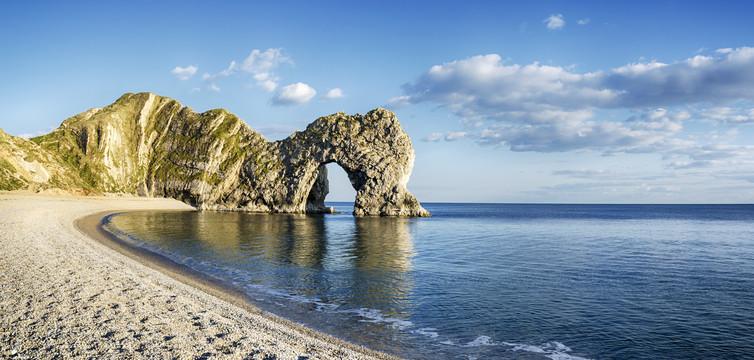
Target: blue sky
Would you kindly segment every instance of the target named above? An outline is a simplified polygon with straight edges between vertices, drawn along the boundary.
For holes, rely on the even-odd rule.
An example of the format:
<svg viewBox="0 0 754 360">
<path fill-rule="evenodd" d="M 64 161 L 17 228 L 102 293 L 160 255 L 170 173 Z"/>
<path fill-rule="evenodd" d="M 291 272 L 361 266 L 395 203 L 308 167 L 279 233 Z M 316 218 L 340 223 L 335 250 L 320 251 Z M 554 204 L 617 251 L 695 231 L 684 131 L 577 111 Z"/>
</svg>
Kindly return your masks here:
<svg viewBox="0 0 754 360">
<path fill-rule="evenodd" d="M 66 118 L 88 108 L 106 105 L 125 92 L 150 91 L 176 99 L 198 111 L 221 107 L 231 110 L 270 139 L 280 139 L 321 115 L 342 111 L 360 114 L 382 105 L 394 110 L 413 139 L 417 156 L 409 188 L 423 201 L 660 203 L 754 202 L 754 48 L 753 6 L 748 2 L 726 2 L 724 6 L 684 1 L 610 2 L 439 2 L 277 2 L 269 4 L 238 2 L 91 2 L 68 4 L 60 2 L 7 2 L 0 12 L 0 74 L 5 81 L 0 88 L 0 127 L 12 134 L 27 136 L 47 132 Z M 331 164 L 331 200 L 353 200 L 353 194 L 343 173 Z"/>
</svg>

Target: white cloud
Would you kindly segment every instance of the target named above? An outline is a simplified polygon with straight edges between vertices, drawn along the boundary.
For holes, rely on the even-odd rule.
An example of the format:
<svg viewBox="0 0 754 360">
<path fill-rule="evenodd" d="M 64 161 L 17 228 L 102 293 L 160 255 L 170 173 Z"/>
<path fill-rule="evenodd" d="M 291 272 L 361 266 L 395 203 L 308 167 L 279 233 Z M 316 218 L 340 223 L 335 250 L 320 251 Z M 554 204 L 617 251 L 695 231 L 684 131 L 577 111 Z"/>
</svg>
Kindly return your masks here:
<svg viewBox="0 0 754 360">
<path fill-rule="evenodd" d="M 468 137 L 469 133 L 462 131 L 451 131 L 446 133 L 438 132 L 433 132 L 424 137 L 422 140 L 426 142 L 437 142 L 442 140 L 449 141 L 454 141 L 466 138 Z"/>
<path fill-rule="evenodd" d="M 667 64 L 652 60 L 653 61 L 642 63 L 632 63 L 625 65 L 612 69 L 612 72 L 624 76 L 638 76 L 643 75 L 653 70 L 660 69 L 667 66 Z"/>
<path fill-rule="evenodd" d="M 270 92 L 274 91 L 278 85 L 278 78 L 273 76 L 268 73 L 262 73 L 253 75 L 254 80 L 256 81 L 257 85 L 264 89 L 265 91 Z"/>
<path fill-rule="evenodd" d="M 555 14 L 551 15 L 543 21 L 546 25 L 547 28 L 551 30 L 558 30 L 562 29 L 565 25 L 566 23 L 564 18 L 562 14 Z"/>
<path fill-rule="evenodd" d="M 553 121 L 540 124 L 521 124 L 499 123 L 490 124 L 480 131 L 478 141 L 485 145 L 505 145 L 514 151 L 556 152 L 584 149 L 591 149 L 605 152 L 622 151 L 641 151 L 655 147 L 666 139 L 667 134 L 661 131 L 638 129 L 633 128 L 621 122 L 581 120 L 562 122 Z"/>
<path fill-rule="evenodd" d="M 315 89 L 305 83 L 298 82 L 282 87 L 281 89 L 273 98 L 273 104 L 280 105 L 292 105 L 308 103 L 317 93 Z"/>
<path fill-rule="evenodd" d="M 432 132 L 423 138 L 422 140 L 428 142 L 436 142 L 442 140 L 444 137 L 443 133 L 439 132 Z"/>
<path fill-rule="evenodd" d="M 701 114 L 702 117 L 722 123 L 731 124 L 737 124 L 754 123 L 754 108 L 746 109 L 735 108 L 726 106 L 721 106 L 719 107 L 714 107 L 704 110 Z"/>
<path fill-rule="evenodd" d="M 272 48 L 262 51 L 255 48 L 244 60 L 240 68 L 245 72 L 251 74 L 259 86 L 266 91 L 271 92 L 277 88 L 279 79 L 274 72 L 281 64 L 293 64 L 292 60 L 282 52 L 281 48 Z"/>
<path fill-rule="evenodd" d="M 453 141 L 465 138 L 467 136 L 467 132 L 461 131 L 450 131 L 452 132 L 448 132 L 445 136 L 445 140 L 448 141 Z"/>
<path fill-rule="evenodd" d="M 669 134 L 676 133 L 682 130 L 683 126 L 682 122 L 689 119 L 691 115 L 686 111 L 679 111 L 671 114 L 667 109 L 661 108 L 657 108 L 652 110 L 646 111 L 631 117 L 626 120 L 626 125 L 635 130 L 658 131 L 664 132 Z"/>
<path fill-rule="evenodd" d="M 613 175 L 610 171 L 606 170 L 593 170 L 580 169 L 576 170 L 557 170 L 552 172 L 552 175 L 568 177 L 574 178 L 587 179 L 601 178 Z"/>
<path fill-rule="evenodd" d="M 282 49 L 278 48 L 269 48 L 269 49 L 262 51 L 258 49 L 253 49 L 248 56 L 243 60 L 242 69 L 247 72 L 254 74 L 265 73 L 269 73 L 283 63 L 292 63 L 292 60 L 282 52 Z"/>
<path fill-rule="evenodd" d="M 221 90 L 215 83 L 211 83 L 208 85 L 208 89 L 215 92 L 220 92 Z"/>
<path fill-rule="evenodd" d="M 411 104 L 412 101 L 411 96 L 405 95 L 401 96 L 398 96 L 392 97 L 388 99 L 386 107 L 393 108 L 398 108 L 406 106 Z"/>
<path fill-rule="evenodd" d="M 710 144 L 706 145 L 693 145 L 679 148 L 665 156 L 670 160 L 667 168 L 684 170 L 714 167 L 720 168 L 725 167 L 740 169 L 754 166 L 754 146 L 750 145 Z"/>
<path fill-rule="evenodd" d="M 180 80 L 187 80 L 194 76 L 198 70 L 198 66 L 190 65 L 185 67 L 177 66 L 171 70 L 171 74 Z"/>
<path fill-rule="evenodd" d="M 338 88 L 332 88 L 326 93 L 324 97 L 327 99 L 335 99 L 342 98 L 344 95 L 342 89 Z"/>
<path fill-rule="evenodd" d="M 686 60 L 687 63 L 692 67 L 700 67 L 708 65 L 712 63 L 713 63 L 714 59 L 712 57 L 700 55 L 698 55 L 693 57 Z"/>
<path fill-rule="evenodd" d="M 238 64 L 234 60 L 230 62 L 229 66 L 225 69 L 215 74 L 204 73 L 201 80 L 210 81 L 224 77 L 228 77 L 234 74 L 238 69 Z"/>
<path fill-rule="evenodd" d="M 578 25 L 586 25 L 590 23 L 590 19 L 588 18 L 582 18 L 584 19 L 579 19 L 577 22 Z"/>
</svg>

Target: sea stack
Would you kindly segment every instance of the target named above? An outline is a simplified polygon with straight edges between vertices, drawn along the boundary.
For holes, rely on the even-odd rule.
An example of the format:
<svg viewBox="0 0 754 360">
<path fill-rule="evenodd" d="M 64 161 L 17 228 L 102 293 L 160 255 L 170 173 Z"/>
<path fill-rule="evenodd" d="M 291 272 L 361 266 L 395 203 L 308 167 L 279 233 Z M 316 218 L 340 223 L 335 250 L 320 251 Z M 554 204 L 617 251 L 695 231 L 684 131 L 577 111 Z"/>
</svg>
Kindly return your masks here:
<svg viewBox="0 0 754 360">
<path fill-rule="evenodd" d="M 279 213 L 312 213 L 329 211 L 324 202 L 328 189 L 326 163 L 336 163 L 345 170 L 356 192 L 354 216 L 429 216 L 427 212 L 406 187 L 414 163 L 414 152 L 410 138 L 401 127 L 394 113 L 385 109 L 375 109 L 363 115 L 338 113 L 318 118 L 305 129 L 279 141 L 269 141 L 227 110 L 219 109 L 198 113 L 172 99 L 149 93 L 129 94 L 122 96 L 112 104 L 100 109 L 92 109 L 65 120 L 60 127 L 48 134 L 27 140 L 0 132 L 0 190 L 29 189 L 33 190 L 56 189 L 80 193 L 125 193 L 143 196 L 175 198 L 203 210 L 245 211 Z"/>
</svg>

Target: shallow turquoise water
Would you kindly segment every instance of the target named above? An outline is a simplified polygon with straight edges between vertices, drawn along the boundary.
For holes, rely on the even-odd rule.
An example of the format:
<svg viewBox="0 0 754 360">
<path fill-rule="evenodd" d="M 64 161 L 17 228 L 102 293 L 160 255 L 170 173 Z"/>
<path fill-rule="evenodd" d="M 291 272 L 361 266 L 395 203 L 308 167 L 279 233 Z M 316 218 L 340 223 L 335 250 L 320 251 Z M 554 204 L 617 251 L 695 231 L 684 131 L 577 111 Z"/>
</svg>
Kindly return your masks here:
<svg viewBox="0 0 754 360">
<path fill-rule="evenodd" d="M 433 215 L 432 219 L 352 218 L 348 204 L 334 204 L 342 214 L 318 216 L 270 215 L 208 212 L 138 212 L 112 216 L 108 228 L 133 242 L 193 268 L 232 283 L 250 294 L 260 307 L 346 339 L 378 349 L 413 358 L 612 358 L 635 359 L 672 358 L 742 358 L 754 355 L 754 241 L 754 206 L 624 205 L 425 204 Z"/>
</svg>

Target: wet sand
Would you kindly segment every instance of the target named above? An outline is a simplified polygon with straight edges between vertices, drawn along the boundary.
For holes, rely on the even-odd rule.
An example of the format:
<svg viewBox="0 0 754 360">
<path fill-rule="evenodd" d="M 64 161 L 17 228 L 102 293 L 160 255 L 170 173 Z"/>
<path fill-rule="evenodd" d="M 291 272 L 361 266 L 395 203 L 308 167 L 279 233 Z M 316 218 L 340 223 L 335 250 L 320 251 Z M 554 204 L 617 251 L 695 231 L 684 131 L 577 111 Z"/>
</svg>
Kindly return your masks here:
<svg viewBox="0 0 754 360">
<path fill-rule="evenodd" d="M 389 359 L 393 357 L 345 342 L 260 310 L 249 303 L 243 294 L 229 286 L 156 254 L 128 245 L 101 229 L 101 219 L 108 214 L 131 210 L 192 210 L 188 206 L 175 200 L 126 197 L 86 197 L 46 196 L 0 192 L 0 358 L 153 358 L 350 359 Z"/>
</svg>

